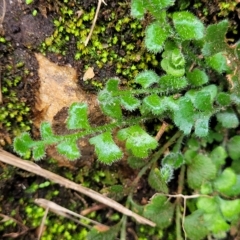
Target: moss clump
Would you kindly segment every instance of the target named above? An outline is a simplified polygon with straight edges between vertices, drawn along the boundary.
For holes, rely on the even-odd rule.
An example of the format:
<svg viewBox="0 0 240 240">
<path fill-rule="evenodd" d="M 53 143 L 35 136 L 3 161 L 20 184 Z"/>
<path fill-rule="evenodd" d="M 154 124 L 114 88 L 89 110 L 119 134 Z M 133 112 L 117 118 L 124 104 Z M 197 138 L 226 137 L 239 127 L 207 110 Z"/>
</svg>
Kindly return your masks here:
<svg viewBox="0 0 240 240">
<path fill-rule="evenodd" d="M 67 57 L 70 62 L 77 65 L 79 70 L 79 61 L 80 63 L 80 76 L 84 71 L 84 66 L 94 66 L 95 77 L 91 80 L 84 82 L 85 85 L 89 84 L 97 89 L 102 88 L 104 81 L 113 76 L 117 76 L 126 84 L 131 84 L 131 80 L 141 71 L 149 68 L 158 66 L 159 63 L 155 55 L 146 51 L 143 42 L 145 25 L 137 20 L 131 18 L 129 14 L 129 3 L 113 3 L 115 11 L 108 7 L 106 8 L 102 7 L 98 19 L 88 46 L 85 46 L 84 43 L 89 33 L 95 13 L 95 8 L 86 9 L 82 9 L 80 5 L 73 1 L 69 1 L 60 8 L 60 14 L 53 22 L 55 26 L 54 33 L 45 39 L 40 48 L 43 53 L 53 52 Z"/>
<path fill-rule="evenodd" d="M 2 50 L 0 55 L 1 65 L 1 85 L 2 101 L 0 104 L 0 128 L 1 132 L 9 133 L 15 136 L 21 132 L 30 130 L 31 122 L 29 119 L 30 107 L 28 107 L 26 103 L 26 99 L 20 94 L 21 90 L 20 91 L 21 84 L 23 87 L 23 82 L 25 78 L 29 75 L 29 71 L 24 67 L 24 62 L 20 61 L 16 62 L 13 57 L 13 49 L 10 42 L 6 41 L 6 39 L 2 37 L 2 41 L 0 43 L 0 49 Z M 5 145 L 4 141 L 0 144 Z"/>
</svg>

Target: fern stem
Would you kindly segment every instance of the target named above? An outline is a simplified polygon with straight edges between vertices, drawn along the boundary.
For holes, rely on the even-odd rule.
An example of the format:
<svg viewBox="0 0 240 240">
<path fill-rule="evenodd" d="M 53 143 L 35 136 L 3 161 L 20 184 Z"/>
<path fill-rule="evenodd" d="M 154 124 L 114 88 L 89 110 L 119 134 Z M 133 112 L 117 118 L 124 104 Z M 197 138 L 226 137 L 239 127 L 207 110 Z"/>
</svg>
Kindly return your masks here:
<svg viewBox="0 0 240 240">
<path fill-rule="evenodd" d="M 97 133 L 109 131 L 115 128 L 120 127 L 131 125 L 139 124 L 139 123 L 147 120 L 150 118 L 136 117 L 135 118 L 123 119 L 119 120 L 115 122 L 93 128 L 88 129 L 84 131 L 78 132 L 75 133 L 62 136 L 58 136 L 61 137 L 63 137 L 63 139 L 69 139 L 67 138 L 74 139 L 78 139 L 84 137 L 88 135 L 96 134 Z"/>
<path fill-rule="evenodd" d="M 179 91 L 183 90 L 187 87 L 183 87 L 185 88 L 171 89 L 171 88 L 163 90 L 162 88 L 154 88 L 144 89 L 146 88 L 140 89 L 131 89 L 130 91 L 128 90 L 122 90 L 120 91 L 112 92 L 112 97 L 117 97 L 131 93 L 131 95 L 140 95 L 145 94 L 143 95 L 155 94 L 163 96 L 171 95 L 172 94 L 179 93 Z"/>
</svg>

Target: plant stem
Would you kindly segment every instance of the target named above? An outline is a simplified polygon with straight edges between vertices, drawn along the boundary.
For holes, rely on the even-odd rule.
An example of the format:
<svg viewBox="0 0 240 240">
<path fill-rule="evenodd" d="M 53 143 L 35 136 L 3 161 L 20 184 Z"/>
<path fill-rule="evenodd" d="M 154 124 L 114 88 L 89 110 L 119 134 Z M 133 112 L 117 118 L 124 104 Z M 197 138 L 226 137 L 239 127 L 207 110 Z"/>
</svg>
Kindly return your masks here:
<svg viewBox="0 0 240 240">
<path fill-rule="evenodd" d="M 175 221 L 176 223 L 176 240 L 182 240 L 181 229 L 181 208 L 180 210 L 181 206 L 178 204 L 177 203 L 176 210 L 176 217 Z"/>
<path fill-rule="evenodd" d="M 127 216 L 125 215 L 124 214 L 121 221 L 122 223 L 120 235 L 120 240 L 125 240 L 127 239 L 126 234 L 127 230 L 126 232 L 127 218 Z M 129 208 L 130 206 L 130 199 L 128 196 L 126 203 L 126 208 Z"/>
<path fill-rule="evenodd" d="M 185 215 L 181 217 L 181 198 L 177 198 L 175 204 L 176 202 L 176 232 L 177 240 L 182 240 L 181 229 L 181 224 L 183 227 Z M 182 194 L 183 189 L 184 185 L 184 179 L 186 166 L 184 164 L 181 168 L 181 169 L 180 173 L 178 179 L 179 186 L 178 184 L 177 194 Z M 181 218 L 182 220 L 182 225 L 181 222 Z"/>
<path fill-rule="evenodd" d="M 120 240 L 126 240 L 127 239 L 126 236 L 126 231 L 127 217 L 126 215 L 123 215 L 122 219 L 122 223 L 120 235 Z"/>
</svg>

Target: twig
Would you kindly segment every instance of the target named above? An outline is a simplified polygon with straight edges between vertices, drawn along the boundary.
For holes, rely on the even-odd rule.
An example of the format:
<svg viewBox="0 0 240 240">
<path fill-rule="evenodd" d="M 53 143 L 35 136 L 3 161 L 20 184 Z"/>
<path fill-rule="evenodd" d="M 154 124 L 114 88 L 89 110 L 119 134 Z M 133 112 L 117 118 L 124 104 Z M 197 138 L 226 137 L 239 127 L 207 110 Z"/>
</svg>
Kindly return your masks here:
<svg viewBox="0 0 240 240">
<path fill-rule="evenodd" d="M 86 215 L 90 214 L 92 212 L 100 210 L 106 208 L 106 205 L 102 204 L 97 204 L 99 205 L 95 205 L 93 206 L 88 208 L 81 211 L 81 214 L 85 216 Z"/>
<path fill-rule="evenodd" d="M 94 28 L 96 24 L 97 19 L 100 9 L 102 2 L 106 5 L 108 5 L 103 1 L 105 0 L 98 0 L 98 4 L 95 15 L 93 21 L 90 31 L 86 40 L 85 41 L 84 45 L 87 46 L 88 43 L 90 39 L 93 32 Z"/>
<path fill-rule="evenodd" d="M 4 33 L 3 24 L 2 26 L 5 17 L 6 9 L 6 4 L 5 0 L 3 0 L 3 3 L 2 10 L 3 8 L 2 12 L 2 16 L 0 18 L 0 35 L 3 35 Z"/>
<path fill-rule="evenodd" d="M 1 72 L 2 68 L 1 67 L 1 63 L 0 66 L 0 103 L 1 105 L 3 101 L 2 97 L 2 93 L 1 80 Z"/>
<path fill-rule="evenodd" d="M 36 240 L 40 240 L 42 235 L 44 226 L 47 216 L 49 209 L 49 207 L 46 208 L 46 209 L 43 217 L 41 223 L 38 235 L 38 239 Z"/>
<path fill-rule="evenodd" d="M 48 179 L 52 181 L 68 188 L 74 190 L 83 194 L 118 211 L 128 216 L 135 218 L 138 222 L 143 224 L 147 224 L 153 227 L 157 226 L 156 225 L 155 223 L 137 214 L 113 200 L 99 193 L 94 191 L 91 189 L 84 187 L 80 185 L 56 174 L 44 169 L 30 161 L 24 160 L 13 155 L 7 152 L 2 149 L 0 149 L 0 161 L 1 161 L 14 166 L 25 170 Z"/>
<path fill-rule="evenodd" d="M 109 227 L 96 221 L 95 221 L 84 216 L 76 213 L 53 202 L 46 199 L 35 199 L 34 202 L 40 206 L 46 209 L 46 211 L 42 221 L 41 227 L 42 229 L 47 215 L 48 210 L 49 210 L 59 215 L 70 219 L 77 223 L 78 223 L 84 226 L 85 227 L 89 228 L 91 227 L 83 223 L 79 222 L 79 219 L 83 219 L 86 220 L 95 225 L 98 225 L 107 229 L 109 229 Z"/>
<path fill-rule="evenodd" d="M 165 122 L 164 121 L 158 132 L 156 136 L 155 137 L 155 138 L 158 142 L 165 131 L 168 126 L 169 125 Z"/>
<path fill-rule="evenodd" d="M 19 221 L 14 218 L 11 217 L 0 213 L 0 217 L 4 218 L 0 220 L 0 223 L 7 222 L 5 221 L 11 220 L 17 224 L 22 228 L 21 232 L 9 233 L 5 233 L 1 236 L 4 238 L 8 237 L 12 239 L 12 238 L 16 238 L 21 236 L 27 233 L 29 230 L 26 226 Z"/>
</svg>

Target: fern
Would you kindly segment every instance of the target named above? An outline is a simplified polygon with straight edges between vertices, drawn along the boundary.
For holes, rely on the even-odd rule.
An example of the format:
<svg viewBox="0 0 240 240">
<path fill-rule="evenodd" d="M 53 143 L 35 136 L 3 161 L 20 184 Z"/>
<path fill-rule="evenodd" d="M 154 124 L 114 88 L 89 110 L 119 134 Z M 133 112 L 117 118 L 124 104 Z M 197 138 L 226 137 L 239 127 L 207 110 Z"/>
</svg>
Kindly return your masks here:
<svg viewBox="0 0 240 240">
<path fill-rule="evenodd" d="M 138 88 L 132 89 L 119 89 L 120 79 L 112 78 L 108 80 L 103 90 L 98 93 L 98 102 L 103 114 L 110 118 L 109 123 L 102 126 L 92 126 L 88 120 L 88 106 L 84 103 L 73 103 L 69 108 L 66 127 L 75 132 L 62 136 L 55 134 L 50 123 L 43 122 L 40 128 L 41 140 L 33 140 L 27 132 L 14 139 L 14 150 L 21 156 L 25 156 L 31 151 L 34 159 L 39 160 L 44 158 L 47 146 L 54 145 L 59 153 L 71 160 L 75 160 L 81 157 L 81 151 L 78 144 L 79 139 L 88 137 L 89 141 L 94 147 L 98 160 L 105 164 L 110 164 L 122 158 L 124 154 L 118 145 L 119 141 L 125 142 L 125 149 L 129 156 L 127 162 L 133 169 L 142 168 L 139 174 L 140 178 L 149 168 L 148 182 L 151 187 L 157 191 L 167 194 L 169 190 L 166 184 L 174 178 L 174 171 L 184 165 L 186 167 L 188 188 L 199 191 L 203 194 L 211 194 L 215 191 L 230 197 L 239 194 L 240 175 L 236 174 L 232 168 L 221 170 L 228 155 L 234 161 L 238 160 L 240 156 L 239 146 L 240 142 L 239 136 L 232 137 L 227 144 L 228 153 L 223 147 L 217 147 L 209 154 L 200 153 L 200 140 L 204 143 L 222 140 L 222 134 L 219 130 L 220 126 L 229 129 L 239 127 L 239 120 L 236 112 L 240 110 L 239 55 L 239 42 L 230 47 L 226 42 L 225 37 L 229 23 L 225 20 L 207 27 L 195 16 L 191 13 L 186 11 L 177 11 L 172 14 L 167 14 L 167 9 L 174 4 L 175 0 L 132 0 L 131 11 L 134 18 L 144 19 L 145 12 L 151 14 L 155 19 L 146 27 L 144 43 L 147 50 L 161 55 L 162 75 L 158 74 L 152 70 L 146 70 L 138 74 L 133 81 Z M 228 201 L 218 197 L 205 198 L 201 197 L 183 224 L 190 239 L 198 239 L 206 237 L 209 231 L 215 234 L 219 234 L 229 229 L 229 224 L 240 212 L 240 201 Z M 186 138 L 191 147 L 181 154 L 181 143 L 177 142 L 173 150 L 161 159 L 163 154 L 167 149 L 166 145 L 159 149 L 159 142 L 145 130 L 144 122 L 148 120 L 166 120 L 177 127 Z M 166 200 L 166 196 L 154 196 L 151 202 L 144 207 L 138 206 L 144 216 L 151 218 L 162 228 L 169 226 L 174 213 L 174 205 Z M 216 129 L 210 129 L 209 122 L 214 115 L 218 124 Z M 205 224 L 197 226 L 191 222 L 200 220 Z M 176 141 L 176 136 L 180 136 L 179 132 L 168 141 Z M 196 227 L 197 234 L 191 229 Z M 133 209 L 137 206 L 133 201 Z M 227 79 L 222 75 L 227 73 Z M 216 78 L 212 79 L 213 73 Z M 160 159 L 161 163 L 157 164 Z"/>
</svg>

